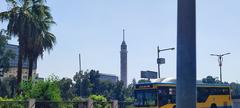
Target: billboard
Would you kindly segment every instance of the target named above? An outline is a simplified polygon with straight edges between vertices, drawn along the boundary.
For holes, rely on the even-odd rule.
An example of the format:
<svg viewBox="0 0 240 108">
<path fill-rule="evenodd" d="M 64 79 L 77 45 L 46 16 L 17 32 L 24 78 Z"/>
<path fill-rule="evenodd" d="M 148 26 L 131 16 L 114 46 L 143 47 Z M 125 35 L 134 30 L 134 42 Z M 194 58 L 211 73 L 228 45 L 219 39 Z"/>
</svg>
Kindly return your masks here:
<svg viewBox="0 0 240 108">
<path fill-rule="evenodd" d="M 141 78 L 143 78 L 156 79 L 157 77 L 157 72 L 151 71 L 141 71 Z"/>
</svg>

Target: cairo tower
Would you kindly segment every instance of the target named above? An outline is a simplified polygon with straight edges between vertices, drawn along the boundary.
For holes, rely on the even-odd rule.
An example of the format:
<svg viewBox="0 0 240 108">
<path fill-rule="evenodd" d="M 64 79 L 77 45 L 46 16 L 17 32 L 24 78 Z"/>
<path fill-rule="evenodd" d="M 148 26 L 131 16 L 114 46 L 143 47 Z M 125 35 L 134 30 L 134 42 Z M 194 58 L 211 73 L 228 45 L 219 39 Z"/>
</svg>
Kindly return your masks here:
<svg viewBox="0 0 240 108">
<path fill-rule="evenodd" d="M 127 46 L 125 40 L 125 31 L 123 28 L 123 40 L 121 45 L 120 58 L 120 70 L 121 74 L 120 72 L 121 76 L 121 81 L 125 82 L 124 83 L 124 87 L 127 87 L 127 55 L 128 51 L 127 50 Z"/>
</svg>

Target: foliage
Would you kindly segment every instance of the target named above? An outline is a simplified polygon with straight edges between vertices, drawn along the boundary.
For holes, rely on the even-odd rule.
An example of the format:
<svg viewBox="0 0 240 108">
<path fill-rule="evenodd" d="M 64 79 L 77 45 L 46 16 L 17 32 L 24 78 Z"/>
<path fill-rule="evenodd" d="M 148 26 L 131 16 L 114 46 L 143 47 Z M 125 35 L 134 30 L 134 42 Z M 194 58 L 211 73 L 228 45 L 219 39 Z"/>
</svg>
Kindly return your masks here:
<svg viewBox="0 0 240 108">
<path fill-rule="evenodd" d="M 74 101 L 78 101 L 78 102 L 82 101 L 82 98 L 78 96 L 75 97 L 71 100 Z"/>
<path fill-rule="evenodd" d="M 133 101 L 134 95 L 134 90 L 136 82 L 136 81 L 137 80 L 133 79 L 132 83 L 128 85 L 128 86 L 125 90 L 125 94 L 124 92 L 125 96 L 125 101 L 128 102 L 133 102 L 134 100 Z"/>
<path fill-rule="evenodd" d="M 133 103 L 134 101 L 134 97 L 127 97 L 125 100 L 126 103 Z"/>
<path fill-rule="evenodd" d="M 23 81 L 21 84 L 21 91 L 22 91 L 20 95 L 17 95 L 15 99 L 24 100 L 26 100 L 30 98 L 34 98 L 38 100 L 53 101 L 67 100 L 74 101 L 87 101 L 84 99 L 88 98 L 92 98 L 96 100 L 106 101 L 115 100 L 122 101 L 133 102 L 133 94 L 134 86 L 136 82 L 135 79 L 126 89 L 124 86 L 122 81 L 118 81 L 114 83 L 113 82 L 105 81 L 100 81 L 99 78 L 98 71 L 90 70 L 92 71 L 87 71 L 82 74 L 81 72 L 77 72 L 73 79 L 74 79 L 75 83 L 70 79 L 68 78 L 62 78 L 60 81 L 57 76 L 51 75 L 47 80 L 43 81 L 37 81 L 33 82 L 29 81 Z M 72 105 L 68 104 L 70 105 L 64 103 L 63 106 L 69 107 Z M 92 88 L 96 88 L 95 92 Z M 2 92 L 4 91 L 1 89 L 2 85 L 0 88 Z M 72 104 L 73 107 L 76 104 Z M 3 83 L 1 82 L 0 82 L 1 85 Z M 11 94 L 10 92 L 7 94 Z M 105 98 L 101 98 L 101 97 L 101 96 Z"/>
<path fill-rule="evenodd" d="M 73 78 L 73 79 L 76 83 L 75 82 L 74 88 L 76 89 L 75 93 L 77 96 L 81 96 L 82 86 L 81 87 L 82 83 L 83 75 L 82 71 L 78 72 L 76 72 L 76 73 Z"/>
<path fill-rule="evenodd" d="M 63 100 L 69 100 L 73 99 L 74 95 L 75 97 L 74 91 L 75 93 L 75 88 L 73 87 L 73 83 L 71 79 L 67 78 L 65 78 L 61 79 L 58 83 L 60 88 L 61 96 Z"/>
<path fill-rule="evenodd" d="M 235 97 L 240 96 L 240 84 L 238 83 L 232 83 L 230 84 L 232 92 L 231 95 L 232 93 L 232 97 Z"/>
<path fill-rule="evenodd" d="M 43 0 L 33 1 L 32 5 L 30 5 L 31 11 L 30 13 L 32 16 L 33 21 L 31 21 L 31 30 L 32 34 L 31 34 L 26 38 L 25 43 L 26 45 L 24 49 L 25 49 L 25 54 L 24 56 L 28 58 L 29 62 L 29 69 L 28 78 L 32 78 L 33 63 L 36 62 L 39 56 L 43 57 L 44 50 L 50 52 L 51 49 L 53 49 L 53 47 L 56 42 L 56 37 L 51 33 L 49 31 L 52 24 L 55 24 L 51 15 L 49 7 L 45 5 L 44 1 Z"/>
<path fill-rule="evenodd" d="M 1 105 L 0 103 L 0 108 L 25 108 L 25 103 L 23 102 L 15 102 L 10 104 L 9 102 L 13 101 L 17 101 L 14 99 L 4 98 L 0 97 Z"/>
<path fill-rule="evenodd" d="M 141 79 L 137 82 L 140 83 L 141 83 L 152 82 L 150 81 L 145 79 Z"/>
<path fill-rule="evenodd" d="M 213 83 L 211 84 L 216 83 L 223 83 L 221 82 L 218 80 L 216 79 L 218 78 L 214 78 L 211 76 L 207 76 L 207 77 L 202 79 L 202 82 L 205 83 Z"/>
<path fill-rule="evenodd" d="M 93 100 L 95 104 L 94 103 L 94 108 L 106 108 L 108 104 L 107 101 L 107 100 L 104 96 L 98 95 L 90 95 L 90 99 L 92 99 Z"/>
<path fill-rule="evenodd" d="M 56 77 L 52 76 L 51 77 L 44 81 L 38 81 L 34 83 L 33 83 L 30 81 L 26 81 L 22 82 L 21 87 L 22 91 L 23 89 L 22 95 L 19 96 L 23 98 L 23 99 L 27 99 L 32 98 L 39 100 L 43 100 L 60 101 L 61 99 L 60 90 L 58 85 L 57 83 L 58 81 Z"/>
<path fill-rule="evenodd" d="M 91 71 L 91 75 L 88 71 L 84 72 L 84 75 L 83 72 L 79 71 L 81 72 L 77 72 L 73 79 L 75 79 L 73 80 L 77 83 L 75 84 L 76 92 L 77 96 L 81 96 L 87 98 L 92 92 L 92 90 L 94 86 L 93 82 L 97 81 L 93 78 L 96 78 L 94 77 L 97 73 L 94 72 L 96 71 L 91 70 L 90 73 Z"/>
<path fill-rule="evenodd" d="M 5 0 L 8 4 L 8 10 L 0 13 L 0 20 L 2 21 L 6 21 L 8 22 L 7 29 L 8 33 L 12 36 L 17 36 L 18 38 L 19 46 L 18 67 L 18 75 L 17 73 L 18 85 L 21 81 L 22 71 L 22 60 L 28 58 L 29 62 L 29 80 L 32 76 L 32 72 L 33 64 L 37 59 L 40 56 L 42 56 L 44 51 L 47 50 L 49 51 L 53 46 L 56 40 L 54 35 L 53 34 L 49 32 L 50 28 L 51 25 L 54 24 L 53 18 L 52 18 L 49 7 L 45 5 L 46 0 Z"/>
<path fill-rule="evenodd" d="M 15 97 L 16 93 L 16 78 L 14 77 L 5 77 L 7 78 L 2 78 L 4 79 L 0 80 L 0 89 L 1 93 L 0 91 L 0 97 L 6 97 L 11 98 Z"/>
<path fill-rule="evenodd" d="M 109 100 L 115 100 L 123 101 L 128 98 L 132 98 L 133 96 L 134 84 L 135 86 L 136 82 L 134 79 L 133 82 L 128 88 L 125 88 L 122 81 L 118 81 L 115 83 L 107 81 L 100 81 L 99 77 L 100 79 L 99 71 L 91 70 L 90 71 L 82 72 L 77 72 L 74 76 L 74 81 L 76 82 L 74 86 L 75 90 L 76 90 L 75 93 L 77 96 L 85 97 L 83 98 L 89 97 L 89 95 L 101 95 L 105 97 Z"/>
<path fill-rule="evenodd" d="M 90 98 L 95 101 L 100 102 L 106 102 L 107 100 L 104 96 L 98 95 L 90 95 Z"/>
<path fill-rule="evenodd" d="M 99 92 L 100 82 L 100 78 L 99 80 L 100 76 L 99 71 L 91 70 L 89 73 L 89 78 L 90 82 L 92 85 L 92 93 L 95 94 L 101 94 L 100 90 Z"/>
<path fill-rule="evenodd" d="M 109 99 L 113 99 L 112 95 L 113 97 L 113 89 L 115 85 L 113 85 L 115 84 L 109 81 L 101 81 L 99 85 L 99 88 L 97 89 L 99 93 L 99 95 L 103 95 L 104 96 L 108 99 L 111 100 Z"/>
<path fill-rule="evenodd" d="M 122 81 L 117 81 L 115 84 L 114 89 L 113 87 L 113 91 L 112 94 L 113 92 L 112 96 L 114 100 L 115 99 L 119 101 L 124 101 L 125 99 L 124 100 L 124 95 L 125 91 L 123 90 L 125 90 L 124 85 Z"/>
</svg>

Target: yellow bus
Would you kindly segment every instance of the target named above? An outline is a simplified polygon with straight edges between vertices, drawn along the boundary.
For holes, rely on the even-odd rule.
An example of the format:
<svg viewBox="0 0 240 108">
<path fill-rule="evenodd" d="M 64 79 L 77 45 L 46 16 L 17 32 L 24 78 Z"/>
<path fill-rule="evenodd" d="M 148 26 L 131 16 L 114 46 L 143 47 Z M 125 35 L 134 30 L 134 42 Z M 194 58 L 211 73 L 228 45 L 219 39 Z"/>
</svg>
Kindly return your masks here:
<svg viewBox="0 0 240 108">
<path fill-rule="evenodd" d="M 176 83 L 174 82 L 155 82 L 153 83 L 143 83 L 137 84 L 135 85 L 134 96 L 135 97 L 134 106 L 138 108 L 176 108 Z M 197 85 L 197 108 L 232 108 L 232 103 L 230 91 L 230 86 L 227 84 L 208 84 L 200 83 L 198 84 Z"/>
</svg>

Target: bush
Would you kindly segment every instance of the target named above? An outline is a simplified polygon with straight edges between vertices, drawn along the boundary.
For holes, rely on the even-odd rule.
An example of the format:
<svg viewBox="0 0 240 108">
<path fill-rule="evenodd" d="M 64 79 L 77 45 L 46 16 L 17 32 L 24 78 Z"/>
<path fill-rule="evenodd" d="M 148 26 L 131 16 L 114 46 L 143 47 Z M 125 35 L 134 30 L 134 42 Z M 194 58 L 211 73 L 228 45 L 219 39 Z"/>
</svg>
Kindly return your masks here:
<svg viewBox="0 0 240 108">
<path fill-rule="evenodd" d="M 25 108 L 26 104 L 24 101 L 17 101 L 13 99 L 4 98 L 0 97 L 0 108 Z"/>
<path fill-rule="evenodd" d="M 58 83 L 58 81 L 57 77 L 51 76 L 50 77 L 50 78 L 44 81 L 37 81 L 33 83 L 34 82 L 28 81 L 23 81 L 21 84 L 21 90 L 23 91 L 22 94 L 17 97 L 17 99 L 21 99 L 25 100 L 30 99 L 32 98 L 37 100 L 38 101 L 60 101 L 62 100 L 60 95 L 60 91 L 57 81 Z M 49 108 L 60 108 L 60 105 L 61 107 L 63 103 L 53 102 L 37 102 L 36 105 L 36 107 L 40 108 L 44 108 L 48 107 Z M 67 106 L 66 108 L 71 108 Z"/>
<path fill-rule="evenodd" d="M 91 99 L 94 101 L 94 108 L 110 108 L 110 106 L 107 102 L 107 100 L 104 96 L 98 95 L 91 95 L 90 98 Z"/>
</svg>

